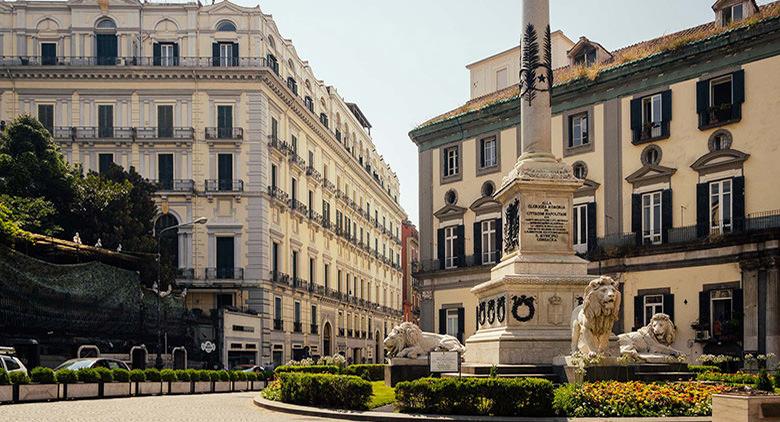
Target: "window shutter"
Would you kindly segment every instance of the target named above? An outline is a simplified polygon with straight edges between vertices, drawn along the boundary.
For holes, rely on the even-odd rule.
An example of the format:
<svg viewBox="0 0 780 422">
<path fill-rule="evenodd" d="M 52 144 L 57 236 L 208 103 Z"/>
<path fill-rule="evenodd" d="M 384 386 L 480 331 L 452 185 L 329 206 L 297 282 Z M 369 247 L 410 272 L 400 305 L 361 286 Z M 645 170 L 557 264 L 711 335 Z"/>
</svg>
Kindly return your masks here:
<svg viewBox="0 0 780 422">
<path fill-rule="evenodd" d="M 663 294 L 663 307 L 664 311 L 670 318 L 673 322 L 675 321 L 674 314 L 675 316 L 674 309 L 674 294 Z"/>
<path fill-rule="evenodd" d="M 484 168 L 485 166 L 485 153 L 484 155 L 485 149 L 485 139 L 480 139 L 479 142 L 479 150 L 480 168 Z"/>
<path fill-rule="evenodd" d="M 638 140 L 642 129 L 642 120 L 641 99 L 632 99 L 630 105 L 630 118 L 632 134 L 632 141 Z"/>
<path fill-rule="evenodd" d="M 439 262 L 439 269 L 445 269 L 445 258 L 444 229 L 437 229 L 437 255 Z"/>
<path fill-rule="evenodd" d="M 482 263 L 482 247 L 481 240 L 482 242 L 481 235 L 481 222 L 475 222 L 473 225 L 473 234 L 474 238 L 473 242 L 475 259 L 477 263 Z"/>
<path fill-rule="evenodd" d="M 733 73 L 732 82 L 733 80 L 733 100 L 734 104 L 742 104 L 745 100 L 744 77 L 744 70 L 740 70 Z"/>
<path fill-rule="evenodd" d="M 744 176 L 740 176 L 732 178 L 732 209 L 733 227 L 735 231 L 740 231 L 744 229 L 745 223 L 745 183 Z"/>
<path fill-rule="evenodd" d="M 662 122 L 661 126 L 662 136 L 670 136 L 670 122 L 672 119 L 672 90 L 668 90 L 661 93 L 662 103 Z"/>
<path fill-rule="evenodd" d="M 154 43 L 153 46 L 153 65 L 156 66 L 160 66 L 161 64 L 161 47 L 159 43 Z"/>
<path fill-rule="evenodd" d="M 701 81 L 697 82 L 696 89 L 697 93 L 696 94 L 697 101 L 696 110 L 699 115 L 699 126 L 703 126 L 709 123 L 708 113 L 707 111 L 709 107 L 709 80 L 705 81 Z"/>
<path fill-rule="evenodd" d="M 460 342 L 463 342 L 463 338 L 465 329 L 465 311 L 463 307 L 459 307 L 457 313 L 458 311 L 458 330 L 457 337 Z"/>
<path fill-rule="evenodd" d="M 439 312 L 439 334 L 446 334 L 446 309 L 440 309 Z"/>
<path fill-rule="evenodd" d="M 710 296 L 708 291 L 699 292 L 699 325 L 704 329 L 710 329 Z"/>
<path fill-rule="evenodd" d="M 219 66 L 219 58 L 220 54 L 219 43 L 213 43 L 212 46 L 212 65 L 215 66 Z"/>
<path fill-rule="evenodd" d="M 237 43 L 233 43 L 232 46 L 232 52 L 233 56 L 232 61 L 233 61 L 232 65 L 234 66 L 238 66 L 239 60 L 239 44 Z"/>
<path fill-rule="evenodd" d="M 178 43 L 174 43 L 173 45 L 174 65 L 179 65 L 179 47 Z"/>
<path fill-rule="evenodd" d="M 632 217 L 631 224 L 632 230 L 635 234 L 637 239 L 637 244 L 641 244 L 642 234 L 642 194 L 632 194 L 632 204 L 631 213 Z"/>
<path fill-rule="evenodd" d="M 455 250 L 457 258 L 457 267 L 466 267 L 465 256 L 465 225 L 459 225 L 456 230 L 457 236 Z"/>
<path fill-rule="evenodd" d="M 587 204 L 587 247 L 589 251 L 595 248 L 596 244 L 597 229 L 596 202 L 592 202 Z"/>
<path fill-rule="evenodd" d="M 500 260 L 503 254 L 503 239 L 502 218 L 497 218 L 496 221 L 496 240 L 497 260 Z"/>
<path fill-rule="evenodd" d="M 662 218 L 661 230 L 662 240 L 663 243 L 667 243 L 668 239 L 668 232 L 673 226 L 673 214 L 672 189 L 666 189 L 661 192 L 662 204 L 661 210 Z"/>
<path fill-rule="evenodd" d="M 702 238 L 707 236 L 709 231 L 709 183 L 697 183 L 696 192 L 697 232 L 697 237 Z"/>
<path fill-rule="evenodd" d="M 638 295 L 634 297 L 634 318 L 633 327 L 631 331 L 635 331 L 644 325 L 643 316 L 644 308 L 643 310 L 644 299 L 644 295 Z"/>
</svg>

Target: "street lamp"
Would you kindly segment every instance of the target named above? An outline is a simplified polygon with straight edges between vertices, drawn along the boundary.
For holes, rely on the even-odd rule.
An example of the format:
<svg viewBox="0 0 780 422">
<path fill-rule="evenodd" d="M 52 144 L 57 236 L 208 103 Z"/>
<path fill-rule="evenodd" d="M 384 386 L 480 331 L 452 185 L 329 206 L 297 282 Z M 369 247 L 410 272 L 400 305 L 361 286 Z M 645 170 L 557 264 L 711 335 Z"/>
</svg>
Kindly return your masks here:
<svg viewBox="0 0 780 422">
<path fill-rule="evenodd" d="M 160 312 L 161 314 L 161 298 L 164 292 L 160 292 L 161 282 L 161 259 L 160 242 L 161 236 L 164 232 L 182 227 L 191 226 L 198 224 L 204 224 L 208 221 L 206 217 L 200 217 L 190 222 L 166 227 L 155 234 L 157 242 L 157 253 L 156 255 L 158 266 L 157 280 L 153 287 L 157 297 L 157 326 L 158 330 L 157 353 L 155 364 L 156 369 L 162 369 L 163 363 L 161 352 L 162 336 Z"/>
</svg>

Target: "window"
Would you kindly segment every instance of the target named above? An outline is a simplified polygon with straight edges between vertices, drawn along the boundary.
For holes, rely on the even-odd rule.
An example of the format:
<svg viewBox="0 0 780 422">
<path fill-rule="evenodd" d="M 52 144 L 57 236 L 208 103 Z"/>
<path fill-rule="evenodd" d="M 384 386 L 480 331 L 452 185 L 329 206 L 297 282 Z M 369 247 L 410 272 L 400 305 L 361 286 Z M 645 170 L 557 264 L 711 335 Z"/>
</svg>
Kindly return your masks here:
<svg viewBox="0 0 780 422">
<path fill-rule="evenodd" d="M 158 156 L 158 182 L 161 189 L 166 190 L 173 190 L 174 186 L 174 157 L 172 153 L 160 153 Z"/>
<path fill-rule="evenodd" d="M 278 276 L 279 270 L 279 243 L 276 242 L 272 242 L 272 271 L 274 280 Z"/>
<path fill-rule="evenodd" d="M 662 239 L 661 230 L 661 192 L 642 194 L 642 235 L 643 243 L 660 244 Z"/>
<path fill-rule="evenodd" d="M 743 19 L 743 4 L 735 4 L 737 5 L 726 6 L 722 11 L 722 25 L 725 26 Z"/>
<path fill-rule="evenodd" d="M 279 66 L 278 61 L 274 55 L 269 53 L 266 57 L 266 63 L 273 71 L 276 75 L 279 75 Z"/>
<path fill-rule="evenodd" d="M 458 330 L 459 326 L 458 315 L 458 311 L 457 307 L 452 309 L 447 309 L 446 314 L 446 334 L 450 335 L 454 337 L 458 337 Z"/>
<path fill-rule="evenodd" d="M 311 112 L 313 113 L 314 111 L 313 101 L 311 97 L 307 96 L 304 99 L 304 103 L 306 108 Z"/>
<path fill-rule="evenodd" d="M 496 220 L 493 219 L 489 220 L 481 221 L 481 239 L 482 255 L 481 260 L 482 264 L 492 264 L 497 261 L 496 238 Z"/>
<path fill-rule="evenodd" d="M 293 153 L 297 154 L 298 150 L 298 140 L 296 136 L 295 135 L 291 135 L 291 148 Z"/>
<path fill-rule="evenodd" d="M 715 108 L 721 108 L 733 104 L 733 92 L 732 83 L 733 79 L 731 74 L 723 77 L 717 78 L 710 81 L 710 107 Z"/>
<path fill-rule="evenodd" d="M 597 51 L 595 47 L 589 45 L 584 47 L 580 53 L 575 56 L 574 62 L 575 66 L 589 66 L 595 63 L 597 58 Z"/>
<path fill-rule="evenodd" d="M 732 179 L 727 179 L 709 183 L 710 199 L 709 203 L 710 217 L 710 231 L 713 233 L 721 233 L 730 232 L 732 228 Z"/>
<path fill-rule="evenodd" d="M 581 162 L 576 162 L 572 167 L 573 171 L 573 175 L 577 178 L 581 180 L 584 180 L 587 176 L 587 167 L 585 163 Z"/>
<path fill-rule="evenodd" d="M 733 297 L 732 290 L 714 290 L 710 292 L 710 332 L 712 337 L 716 339 L 729 334 L 730 325 L 733 317 Z"/>
<path fill-rule="evenodd" d="M 170 43 L 160 44 L 160 66 L 174 66 L 176 57 L 174 44 Z"/>
<path fill-rule="evenodd" d="M 297 287 L 298 281 L 299 283 L 298 276 L 298 251 L 293 249 L 291 259 L 291 270 L 294 283 Z"/>
<path fill-rule="evenodd" d="M 275 190 L 277 186 L 277 167 L 274 163 L 271 166 L 271 186 L 273 190 Z"/>
<path fill-rule="evenodd" d="M 41 43 L 41 65 L 55 65 L 57 62 L 56 52 L 56 48 L 57 44 L 55 43 Z"/>
<path fill-rule="evenodd" d="M 158 105 L 157 110 L 157 134 L 159 138 L 173 138 L 174 133 L 173 118 L 173 105 Z"/>
<path fill-rule="evenodd" d="M 661 158 L 661 152 L 660 148 L 655 145 L 648 145 L 643 151 L 642 155 L 641 160 L 644 165 L 659 165 Z"/>
<path fill-rule="evenodd" d="M 8 357 L 3 356 L 3 361 L 5 365 L 7 371 L 11 371 L 21 369 L 21 366 L 17 363 L 15 359 Z"/>
<path fill-rule="evenodd" d="M 648 139 L 661 136 L 661 123 L 662 119 L 661 112 L 662 97 L 661 94 L 656 94 L 642 99 L 642 133 L 640 139 Z"/>
<path fill-rule="evenodd" d="M 643 326 L 649 324 L 652 318 L 655 314 L 664 312 L 663 301 L 663 295 L 644 295 L 643 298 L 643 315 L 644 319 L 643 322 Z"/>
<path fill-rule="evenodd" d="M 703 130 L 714 126 L 718 126 L 741 120 L 741 105 L 745 100 L 745 70 L 739 70 L 729 74 L 697 82 L 697 112 L 699 116 L 699 129 Z"/>
<path fill-rule="evenodd" d="M 295 323 L 294 330 L 297 332 L 302 331 L 300 330 L 301 316 L 301 302 L 299 301 L 295 301 L 294 304 L 294 325 Z"/>
<path fill-rule="evenodd" d="M 309 276 L 311 284 L 315 283 L 316 267 L 314 258 L 310 258 L 309 267 Z"/>
<path fill-rule="evenodd" d="M 113 138 L 113 134 L 114 130 L 113 125 L 113 105 L 98 105 L 98 137 L 103 138 Z"/>
<path fill-rule="evenodd" d="M 38 104 L 38 119 L 42 126 L 48 130 L 51 135 L 55 134 L 54 133 L 54 105 L 50 104 Z"/>
<path fill-rule="evenodd" d="M 492 137 L 488 138 L 480 139 L 480 168 L 494 167 L 497 163 L 497 141 L 496 137 Z M 455 165 L 457 166 L 457 162 Z"/>
<path fill-rule="evenodd" d="M 292 77 L 288 77 L 287 82 L 287 84 L 288 88 L 292 91 L 294 95 L 298 95 L 297 83 L 295 79 Z"/>
<path fill-rule="evenodd" d="M 232 138 L 233 134 L 233 106 L 229 105 L 217 105 L 217 138 L 222 139 L 228 139 Z"/>
<path fill-rule="evenodd" d="M 311 305 L 311 324 L 316 326 L 318 321 L 317 316 L 317 306 L 315 305 Z"/>
<path fill-rule="evenodd" d="M 231 66 L 235 66 L 234 59 L 234 43 L 219 43 L 219 66 L 226 67 Z"/>
<path fill-rule="evenodd" d="M 100 153 L 98 157 L 98 171 L 102 174 L 108 171 L 108 170 L 113 163 L 113 153 Z"/>
<path fill-rule="evenodd" d="M 492 197 L 492 196 L 495 192 L 495 186 L 492 182 L 488 181 L 489 182 L 485 182 L 482 186 L 481 191 L 483 197 Z"/>
<path fill-rule="evenodd" d="M 324 287 L 327 289 L 329 289 L 329 264 L 324 264 Z"/>
<path fill-rule="evenodd" d="M 280 330 L 281 328 L 281 321 L 283 320 L 283 316 L 282 297 L 274 297 L 274 307 L 275 329 Z M 277 326 L 277 322 L 279 323 Z"/>
<path fill-rule="evenodd" d="M 456 146 L 444 148 L 444 177 L 456 176 L 459 172 L 458 147 Z"/>
<path fill-rule="evenodd" d="M 496 90 L 500 90 L 508 86 L 508 72 L 506 68 L 505 68 L 498 70 L 496 73 Z"/>
<path fill-rule="evenodd" d="M 455 249 L 457 242 L 457 227 L 453 226 L 444 229 L 445 237 L 444 239 L 445 243 L 445 269 L 449 269 L 457 267 L 457 257 L 455 254 Z"/>
<path fill-rule="evenodd" d="M 569 117 L 569 124 L 570 130 L 568 147 L 576 147 L 587 144 L 589 143 L 588 128 L 588 115 L 586 111 Z"/>
<path fill-rule="evenodd" d="M 573 206 L 573 247 L 579 252 L 583 252 L 587 250 L 587 241 L 588 243 L 587 234 L 588 229 L 587 210 L 587 204 L 582 204 Z"/>
<path fill-rule="evenodd" d="M 217 31 L 224 32 L 235 32 L 236 30 L 236 25 L 229 21 L 221 21 L 217 26 Z"/>
</svg>

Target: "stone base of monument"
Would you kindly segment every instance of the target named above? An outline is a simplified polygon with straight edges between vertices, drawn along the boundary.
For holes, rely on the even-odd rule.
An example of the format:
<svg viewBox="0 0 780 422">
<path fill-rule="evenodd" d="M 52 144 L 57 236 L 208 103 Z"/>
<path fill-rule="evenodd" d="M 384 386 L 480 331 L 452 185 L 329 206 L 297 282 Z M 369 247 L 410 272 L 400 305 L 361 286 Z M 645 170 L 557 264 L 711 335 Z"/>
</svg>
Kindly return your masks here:
<svg viewBox="0 0 780 422">
<path fill-rule="evenodd" d="M 555 383 L 561 382 L 554 365 L 481 365 L 463 364 L 461 368 L 461 373 L 444 373 L 441 377 L 458 377 L 485 378 L 490 377 L 492 371 L 495 371 L 497 377 L 504 378 L 538 378 L 547 379 Z"/>
<path fill-rule="evenodd" d="M 602 358 L 598 364 L 587 367 L 584 375 L 577 374 L 577 366 L 570 356 L 557 356 L 553 361 L 556 373 L 562 381 L 570 383 L 578 382 L 613 381 L 639 381 L 648 382 L 671 381 L 686 381 L 695 379 L 696 374 L 688 371 L 687 364 L 678 362 L 670 362 L 665 358 L 660 357 L 647 359 L 647 362 L 623 364 L 613 357 Z"/>
<path fill-rule="evenodd" d="M 392 358 L 385 367 L 385 371 L 384 380 L 386 385 L 393 388 L 399 382 L 406 381 L 410 381 L 431 376 L 429 368 L 429 363 L 427 359 Z"/>
</svg>

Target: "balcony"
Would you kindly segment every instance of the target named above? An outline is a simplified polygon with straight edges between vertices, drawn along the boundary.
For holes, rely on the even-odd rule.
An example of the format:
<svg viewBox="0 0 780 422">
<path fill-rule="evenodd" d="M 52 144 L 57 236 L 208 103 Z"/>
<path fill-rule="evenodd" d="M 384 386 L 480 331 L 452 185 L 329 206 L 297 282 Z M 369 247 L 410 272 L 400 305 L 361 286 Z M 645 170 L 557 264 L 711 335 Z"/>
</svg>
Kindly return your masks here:
<svg viewBox="0 0 780 422">
<path fill-rule="evenodd" d="M 290 148 L 288 148 L 288 159 L 293 165 L 297 166 L 302 170 L 303 170 L 307 167 L 306 162 L 303 158 L 298 155 L 295 151 Z"/>
<path fill-rule="evenodd" d="M 140 141 L 153 140 L 169 140 L 181 142 L 186 142 L 194 140 L 194 129 L 190 127 L 139 127 L 135 129 L 136 134 L 135 138 Z"/>
<path fill-rule="evenodd" d="M 320 173 L 311 165 L 307 166 L 305 171 L 306 175 L 311 177 L 318 182 L 322 181 L 322 177 Z"/>
<path fill-rule="evenodd" d="M 311 324 L 310 329 L 310 333 L 315 335 L 318 334 L 318 325 L 316 324 Z"/>
<path fill-rule="evenodd" d="M 176 279 L 183 280 L 194 280 L 195 278 L 195 272 L 194 268 L 178 268 L 176 272 Z"/>
<path fill-rule="evenodd" d="M 269 146 L 284 155 L 286 155 L 290 149 L 289 145 L 285 142 L 281 140 L 277 137 L 273 135 L 269 135 Z"/>
<path fill-rule="evenodd" d="M 237 127 L 206 127 L 205 130 L 205 139 L 213 141 L 216 140 L 230 141 L 234 141 L 243 139 L 243 128 Z"/>
<path fill-rule="evenodd" d="M 239 179 L 235 180 L 217 179 L 205 179 L 205 192 L 243 192 L 243 181 Z"/>
<path fill-rule="evenodd" d="M 273 322 L 273 329 L 277 331 L 282 331 L 284 327 L 283 320 L 279 319 L 274 319 Z"/>
<path fill-rule="evenodd" d="M 437 271 L 442 269 L 451 270 L 462 268 L 484 266 L 494 266 L 500 257 L 496 251 L 495 253 L 496 259 L 492 262 L 484 258 L 483 254 L 475 255 L 471 255 L 460 257 L 453 257 L 447 261 L 443 267 L 439 259 L 429 260 L 420 262 L 419 269 L 420 272 L 424 272 Z"/>
<path fill-rule="evenodd" d="M 166 68 L 216 68 L 223 69 L 227 67 L 252 68 L 266 67 L 266 58 L 254 57 L 247 57 L 233 58 L 222 67 L 219 58 L 209 57 L 173 57 L 169 58 L 159 57 L 106 57 L 84 56 L 0 56 L 0 66 L 8 67 L 25 66 L 87 67 L 143 67 Z"/>
<path fill-rule="evenodd" d="M 703 130 L 709 128 L 716 127 L 741 120 L 741 103 L 735 104 L 721 104 L 723 105 L 709 107 L 699 114 L 699 129 Z"/>
<path fill-rule="evenodd" d="M 334 192 L 336 189 L 335 185 L 330 181 L 328 179 L 324 179 L 323 181 L 323 185 L 325 188 L 326 189 L 332 192 Z"/>
<path fill-rule="evenodd" d="M 308 217 L 308 207 L 297 199 L 293 198 L 289 200 L 288 206 L 295 211 L 304 216 Z"/>
<path fill-rule="evenodd" d="M 286 285 L 290 286 L 290 277 L 288 274 L 277 271 L 271 271 L 271 280 L 272 282 Z"/>
<path fill-rule="evenodd" d="M 350 328 L 347 332 L 347 337 L 353 337 L 353 330 L 351 329 Z"/>
<path fill-rule="evenodd" d="M 640 130 L 635 131 L 635 143 L 642 143 L 667 138 L 669 135 L 669 121 L 661 121 L 659 122 L 646 122 Z"/>
<path fill-rule="evenodd" d="M 243 268 L 224 268 L 218 267 L 216 268 L 212 267 L 210 268 L 206 268 L 205 277 L 206 280 L 243 280 Z"/>
<path fill-rule="evenodd" d="M 268 193 L 272 198 L 285 204 L 287 204 L 289 198 L 288 194 L 276 186 L 268 186 Z"/>
<path fill-rule="evenodd" d="M 302 333 L 302 323 L 300 322 L 293 322 L 293 332 L 298 333 Z"/>
<path fill-rule="evenodd" d="M 151 181 L 156 185 L 159 192 L 181 192 L 190 193 L 194 192 L 195 188 L 194 184 L 194 180 L 190 179 L 164 179 L 160 180 L 155 180 Z"/>
<path fill-rule="evenodd" d="M 57 140 L 70 140 L 80 142 L 106 142 L 110 143 L 117 142 L 130 142 L 134 139 L 135 133 L 134 128 L 130 127 L 98 126 L 99 127 L 76 126 L 78 127 L 54 127 L 54 138 Z"/>
</svg>

